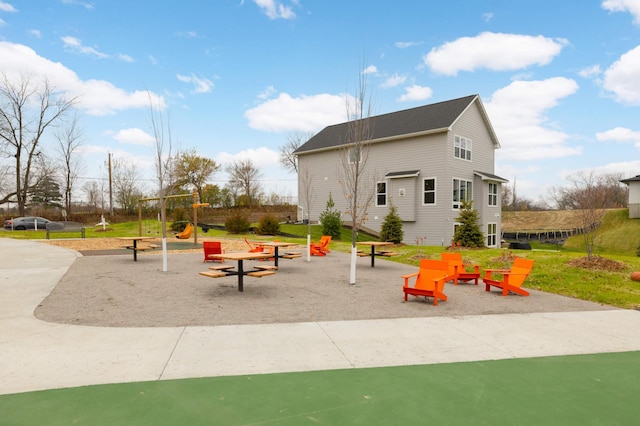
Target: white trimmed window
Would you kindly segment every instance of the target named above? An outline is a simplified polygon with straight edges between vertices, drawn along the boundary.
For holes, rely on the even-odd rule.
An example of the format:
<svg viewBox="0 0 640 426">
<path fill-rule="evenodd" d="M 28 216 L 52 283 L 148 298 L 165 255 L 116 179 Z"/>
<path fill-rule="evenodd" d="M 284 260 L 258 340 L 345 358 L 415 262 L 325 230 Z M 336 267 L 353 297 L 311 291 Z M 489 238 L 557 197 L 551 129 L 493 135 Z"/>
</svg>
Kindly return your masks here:
<svg viewBox="0 0 640 426">
<path fill-rule="evenodd" d="M 453 179 L 453 184 L 452 205 L 453 209 L 461 209 L 462 201 L 467 200 L 471 200 L 473 195 L 472 192 L 472 182 L 467 180 L 459 179 Z"/>
<path fill-rule="evenodd" d="M 471 161 L 472 141 L 469 139 L 456 135 L 454 137 L 454 157 L 466 160 Z"/>
<path fill-rule="evenodd" d="M 436 178 L 427 178 L 423 180 L 423 204 L 427 205 L 431 205 L 436 203 Z"/>
<path fill-rule="evenodd" d="M 377 182 L 376 188 L 376 206 L 386 206 L 387 194 L 387 187 L 386 182 L 382 181 L 381 182 Z"/>
<path fill-rule="evenodd" d="M 489 183 L 488 186 L 488 205 L 491 206 L 496 206 L 499 204 L 497 203 L 498 197 L 498 184 L 496 183 Z"/>
<path fill-rule="evenodd" d="M 488 223 L 487 226 L 487 246 L 490 247 L 496 247 L 497 241 L 497 224 L 495 223 Z"/>
<path fill-rule="evenodd" d="M 361 162 L 362 158 L 362 148 L 357 146 L 356 146 L 349 148 L 349 163 L 357 163 Z"/>
</svg>

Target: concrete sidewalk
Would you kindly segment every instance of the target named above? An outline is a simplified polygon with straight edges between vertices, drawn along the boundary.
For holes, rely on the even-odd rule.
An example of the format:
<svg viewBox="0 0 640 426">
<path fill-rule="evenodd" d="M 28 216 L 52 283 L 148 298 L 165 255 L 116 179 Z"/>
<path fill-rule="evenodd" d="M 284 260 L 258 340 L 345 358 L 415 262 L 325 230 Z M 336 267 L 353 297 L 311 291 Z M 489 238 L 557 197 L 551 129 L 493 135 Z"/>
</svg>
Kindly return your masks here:
<svg viewBox="0 0 640 426">
<path fill-rule="evenodd" d="M 105 328 L 46 323 L 33 317 L 33 310 L 52 290 L 78 256 L 74 251 L 35 242 L 0 239 L 0 376 L 0 394 L 96 384 L 216 376 L 456 362 L 466 361 L 640 350 L 640 312 L 620 309 L 582 312 L 565 312 L 398 319 L 202 327 L 130 328 Z"/>
</svg>

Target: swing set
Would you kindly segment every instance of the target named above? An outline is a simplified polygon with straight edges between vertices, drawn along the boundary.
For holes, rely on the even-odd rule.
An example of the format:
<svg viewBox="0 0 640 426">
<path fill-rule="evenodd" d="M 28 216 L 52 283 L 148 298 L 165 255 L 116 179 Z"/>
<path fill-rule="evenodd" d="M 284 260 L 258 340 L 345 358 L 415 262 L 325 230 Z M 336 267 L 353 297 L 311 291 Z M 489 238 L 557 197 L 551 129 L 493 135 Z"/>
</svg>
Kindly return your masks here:
<svg viewBox="0 0 640 426">
<path fill-rule="evenodd" d="M 187 193 L 185 194 L 181 194 L 169 195 L 162 198 L 166 199 L 177 198 L 193 197 L 193 201 L 192 206 L 193 210 L 194 230 L 193 234 L 194 236 L 194 244 L 197 244 L 197 208 L 202 207 L 209 206 L 209 203 L 197 203 L 197 192 L 194 190 L 192 194 Z M 138 200 L 138 214 L 139 236 L 143 236 L 142 202 L 162 200 L 160 197 L 150 197 L 148 198 L 143 198 Z M 150 225 L 146 225 L 147 232 L 150 232 Z M 160 213 L 158 213 L 158 222 L 160 222 Z M 158 231 L 155 232 L 158 234 Z"/>
</svg>

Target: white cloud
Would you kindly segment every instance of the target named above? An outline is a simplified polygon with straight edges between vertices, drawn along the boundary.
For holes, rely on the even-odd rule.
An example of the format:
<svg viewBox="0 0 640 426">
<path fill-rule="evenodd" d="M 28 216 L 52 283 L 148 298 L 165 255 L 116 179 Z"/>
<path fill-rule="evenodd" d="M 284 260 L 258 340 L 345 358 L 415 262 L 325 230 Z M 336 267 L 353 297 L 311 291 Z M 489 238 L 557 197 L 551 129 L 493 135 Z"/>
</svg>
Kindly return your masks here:
<svg viewBox="0 0 640 426">
<path fill-rule="evenodd" d="M 396 42 L 394 43 L 395 47 L 402 49 L 411 47 L 416 46 L 422 44 L 421 42 Z"/>
<path fill-rule="evenodd" d="M 369 65 L 369 66 L 365 68 L 361 73 L 366 75 L 369 74 L 377 74 L 378 72 L 378 70 L 376 66 L 374 65 Z"/>
<path fill-rule="evenodd" d="M 405 88 L 405 93 L 397 100 L 401 102 L 408 101 L 420 101 L 425 100 L 431 98 L 433 92 L 431 88 L 429 87 L 417 85 L 413 85 Z"/>
<path fill-rule="evenodd" d="M 256 5 L 258 5 L 269 18 L 273 20 L 281 18 L 282 19 L 292 19 L 297 17 L 290 6 L 285 6 L 280 2 L 275 1 L 277 0 L 253 0 Z"/>
<path fill-rule="evenodd" d="M 65 48 L 74 51 L 84 54 L 97 57 L 101 59 L 105 58 L 109 58 L 108 54 L 101 52 L 96 49 L 92 47 L 84 46 L 80 39 L 73 37 L 69 36 L 61 37 L 62 42 L 63 41 Z"/>
<path fill-rule="evenodd" d="M 615 174 L 620 174 L 625 178 L 633 177 L 637 175 L 640 168 L 640 161 L 637 160 L 631 161 L 610 163 L 594 167 L 575 169 L 567 169 L 563 170 L 559 173 L 559 177 L 566 178 L 579 172 L 586 173 L 593 173 L 594 175 Z"/>
<path fill-rule="evenodd" d="M 176 36 L 183 38 L 198 38 L 200 37 L 197 31 L 190 30 L 192 31 L 180 31 L 176 33 Z"/>
<path fill-rule="evenodd" d="M 487 22 L 491 21 L 494 15 L 492 12 L 489 12 L 482 14 L 482 19 L 486 22 Z"/>
<path fill-rule="evenodd" d="M 329 125 L 343 122 L 347 120 L 345 95 L 336 95 L 324 94 L 309 96 L 303 96 L 295 98 L 285 93 L 281 93 L 277 98 L 266 101 L 246 111 L 244 115 L 248 119 L 250 128 L 271 132 L 297 131 L 310 132 L 316 132 Z"/>
<path fill-rule="evenodd" d="M 129 128 L 120 130 L 112 135 L 113 139 L 125 144 L 129 144 L 147 146 L 151 146 L 154 144 L 155 140 L 153 136 L 138 128 Z"/>
<path fill-rule="evenodd" d="M 9 3 L 4 2 L 0 0 L 0 11 L 5 12 L 14 13 L 12 12 L 17 12 L 17 10 L 14 6 Z"/>
<path fill-rule="evenodd" d="M 17 81 L 25 74 L 32 75 L 35 80 L 46 78 L 54 84 L 58 90 L 65 91 L 71 95 L 79 98 L 78 108 L 85 110 L 89 115 L 109 115 L 122 110 L 142 108 L 149 108 L 150 102 L 158 109 L 165 109 L 165 103 L 164 98 L 152 92 L 144 91 L 127 92 L 104 80 L 81 80 L 77 74 L 60 63 L 51 61 L 38 55 L 33 49 L 24 45 L 0 41 L 0 54 L 3 64 L 3 70 L 9 78 Z"/>
<path fill-rule="evenodd" d="M 96 57 L 100 59 L 115 58 L 124 62 L 134 62 L 134 60 L 131 56 L 124 54 L 119 53 L 115 55 L 111 55 L 100 51 L 93 47 L 85 46 L 82 43 L 80 39 L 74 37 L 68 36 L 60 37 L 64 45 L 65 49 L 82 54 Z"/>
<path fill-rule="evenodd" d="M 279 165 L 280 157 L 280 152 L 272 150 L 266 147 L 261 147 L 256 149 L 249 149 L 233 154 L 226 152 L 222 152 L 217 155 L 215 161 L 219 164 L 230 164 L 238 160 L 251 160 L 254 166 L 261 168 Z"/>
<path fill-rule="evenodd" d="M 135 61 L 131 56 L 124 54 L 120 54 L 120 53 L 116 55 L 116 58 L 124 62 L 135 62 Z"/>
<path fill-rule="evenodd" d="M 463 37 L 433 49 L 423 58 L 425 63 L 436 73 L 448 75 L 456 75 L 460 71 L 472 71 L 483 68 L 495 71 L 506 71 L 522 69 L 532 65 L 545 65 L 551 62 L 553 58 L 559 54 L 567 41 L 562 39 L 552 39 L 541 36 L 537 36 L 484 32 L 475 37 Z"/>
<path fill-rule="evenodd" d="M 179 74 L 176 75 L 176 77 L 180 82 L 190 83 L 194 85 L 193 93 L 207 93 L 211 92 L 214 87 L 213 81 L 206 78 L 201 78 L 192 73 L 192 74 L 188 76 Z"/>
<path fill-rule="evenodd" d="M 596 138 L 598 141 L 607 142 L 609 141 L 627 143 L 634 143 L 637 148 L 640 148 L 640 131 L 634 131 L 630 129 L 621 127 L 616 127 L 616 128 L 608 130 L 604 132 L 600 132 L 596 133 Z"/>
<path fill-rule="evenodd" d="M 502 147 L 496 154 L 503 159 L 532 160 L 550 158 L 557 158 L 574 155 L 581 153 L 581 147 L 572 147 L 565 145 L 569 135 L 563 132 L 549 127 L 546 112 L 557 105 L 561 99 L 575 93 L 578 89 L 577 83 L 573 80 L 561 77 L 557 77 L 539 81 L 517 81 L 495 92 L 486 104 L 486 108 Z"/>
<path fill-rule="evenodd" d="M 610 11 L 611 12 L 629 12 L 634 18 L 634 24 L 640 24 L 640 2 L 637 0 L 604 0 L 602 3 L 602 8 Z"/>
<path fill-rule="evenodd" d="M 67 4 L 75 5 L 79 5 L 85 8 L 86 9 L 90 10 L 94 9 L 94 5 L 91 3 L 75 0 L 62 0 L 62 3 Z"/>
<path fill-rule="evenodd" d="M 29 35 L 30 34 L 39 39 L 43 37 L 42 36 L 41 31 L 34 29 L 33 29 L 29 31 Z"/>
<path fill-rule="evenodd" d="M 386 88 L 390 88 L 395 87 L 402 84 L 406 81 L 407 77 L 403 75 L 396 74 L 386 79 L 381 85 L 381 87 Z"/>
<path fill-rule="evenodd" d="M 4 26 L 6 25 L 6 21 L 4 21 L 1 17 L 0 20 L 0 26 Z"/>
<path fill-rule="evenodd" d="M 603 88 L 613 93 L 615 98 L 618 102 L 636 105 L 640 105 L 640 46 L 638 46 L 624 54 L 605 71 L 604 75 Z"/>
<path fill-rule="evenodd" d="M 268 86 L 264 91 L 259 94 L 258 93 L 258 98 L 261 99 L 268 99 L 270 98 L 277 93 L 277 91 L 274 86 Z"/>
<path fill-rule="evenodd" d="M 602 71 L 599 65 L 595 65 L 588 67 L 584 68 L 578 72 L 579 75 L 584 78 L 590 78 L 595 77 L 601 74 L 603 72 Z"/>
</svg>

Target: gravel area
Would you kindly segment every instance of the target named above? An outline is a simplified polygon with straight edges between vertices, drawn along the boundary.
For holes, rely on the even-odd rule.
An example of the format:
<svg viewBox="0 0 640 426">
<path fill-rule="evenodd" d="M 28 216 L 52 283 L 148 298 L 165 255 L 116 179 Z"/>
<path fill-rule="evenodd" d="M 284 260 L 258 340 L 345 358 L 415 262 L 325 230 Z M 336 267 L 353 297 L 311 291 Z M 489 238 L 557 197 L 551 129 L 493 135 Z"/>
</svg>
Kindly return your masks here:
<svg viewBox="0 0 640 426">
<path fill-rule="evenodd" d="M 141 254 L 134 263 L 130 252 L 118 255 L 84 256 L 78 258 L 49 296 L 36 308 L 35 315 L 41 320 L 58 323 L 113 327 L 157 327 L 222 325 L 418 317 L 616 309 L 612 307 L 532 290 L 529 298 L 513 295 L 504 298 L 497 289 L 486 292 L 483 284 L 446 284 L 445 291 L 450 300 L 433 307 L 432 300 L 410 297 L 408 303 L 403 301 L 402 276 L 416 271 L 415 267 L 376 258 L 376 267 L 371 269 L 369 258 L 358 258 L 356 285 L 349 285 L 349 255 L 333 251 L 325 257 L 313 257 L 309 263 L 303 258 L 280 260 L 280 268 L 275 275 L 260 278 L 244 277 L 244 292 L 237 291 L 237 277 L 209 278 L 198 275 L 213 263 L 203 263 L 203 252 L 199 249 L 191 252 L 178 251 L 168 254 L 168 272 L 162 272 L 162 258 L 156 254 Z M 243 241 L 224 241 L 226 251 L 247 250 Z M 272 263 L 247 261 L 244 269 Z"/>
</svg>

